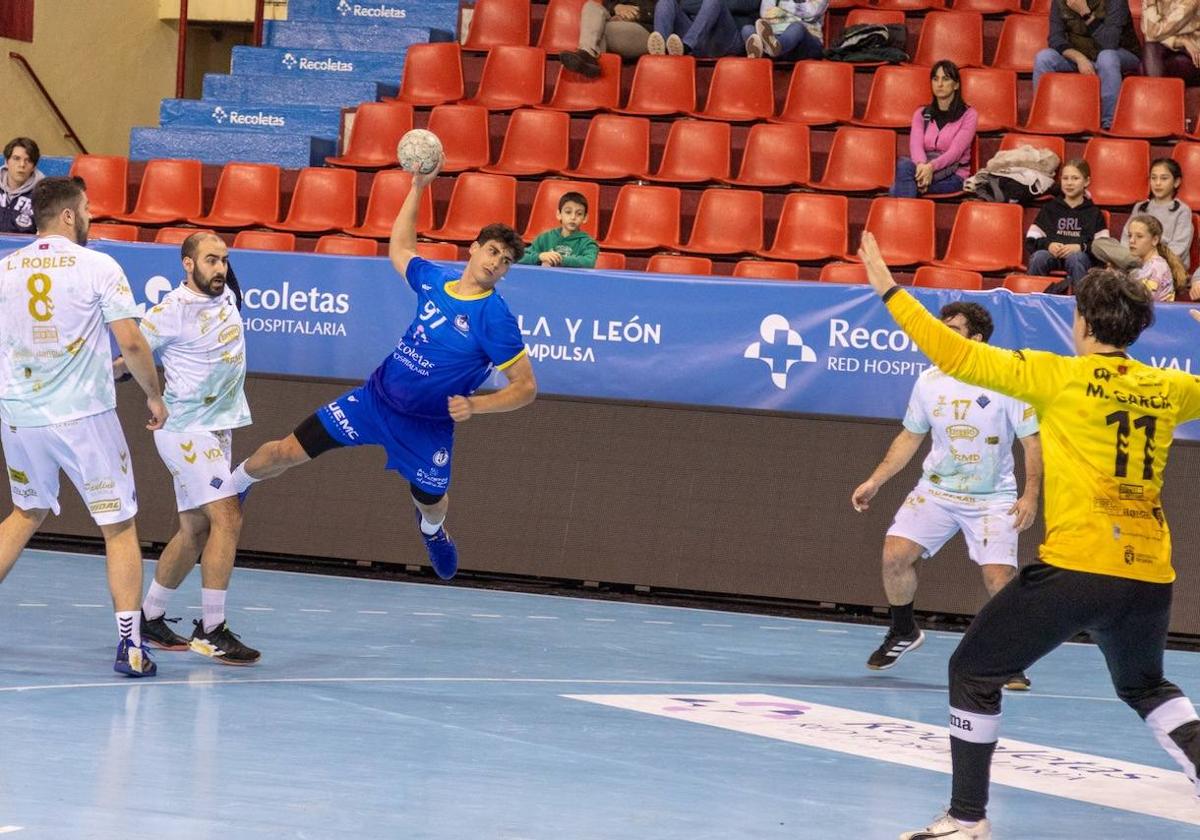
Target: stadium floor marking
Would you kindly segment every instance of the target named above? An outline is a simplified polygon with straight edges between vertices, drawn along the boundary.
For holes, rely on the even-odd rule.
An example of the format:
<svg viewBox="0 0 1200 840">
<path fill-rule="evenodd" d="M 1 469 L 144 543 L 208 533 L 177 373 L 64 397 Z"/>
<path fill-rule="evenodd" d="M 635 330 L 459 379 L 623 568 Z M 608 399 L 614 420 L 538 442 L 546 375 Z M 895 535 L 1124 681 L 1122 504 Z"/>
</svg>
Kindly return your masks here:
<svg viewBox="0 0 1200 840">
<path fill-rule="evenodd" d="M 20 831 L 25 829 L 20 826 L 6 825 L 8 826 L 0 826 L 0 834 L 5 834 Z"/>
</svg>

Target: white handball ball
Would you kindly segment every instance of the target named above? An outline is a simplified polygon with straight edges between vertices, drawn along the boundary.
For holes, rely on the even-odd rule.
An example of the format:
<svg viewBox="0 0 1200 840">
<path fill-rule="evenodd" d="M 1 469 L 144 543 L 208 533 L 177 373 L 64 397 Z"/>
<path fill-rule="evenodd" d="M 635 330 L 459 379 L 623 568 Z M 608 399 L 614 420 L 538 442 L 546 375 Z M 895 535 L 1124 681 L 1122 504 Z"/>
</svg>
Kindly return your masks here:
<svg viewBox="0 0 1200 840">
<path fill-rule="evenodd" d="M 443 160 L 443 149 L 440 139 L 432 132 L 422 129 L 413 129 L 404 134 L 397 147 L 398 162 L 402 169 L 414 174 L 427 174 L 434 171 Z"/>
</svg>

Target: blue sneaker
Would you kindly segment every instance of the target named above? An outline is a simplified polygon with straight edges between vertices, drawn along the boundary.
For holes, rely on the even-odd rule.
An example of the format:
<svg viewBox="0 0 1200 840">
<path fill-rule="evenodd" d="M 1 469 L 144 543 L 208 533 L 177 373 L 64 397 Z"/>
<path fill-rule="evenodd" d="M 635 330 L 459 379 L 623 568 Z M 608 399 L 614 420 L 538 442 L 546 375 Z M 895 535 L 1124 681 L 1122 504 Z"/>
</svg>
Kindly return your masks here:
<svg viewBox="0 0 1200 840">
<path fill-rule="evenodd" d="M 121 640 L 118 646 L 114 666 L 114 671 L 133 677 L 154 677 L 158 668 L 151 658 L 148 650 L 144 645 L 140 646 L 134 645 L 131 640 L 126 638 Z"/>
<path fill-rule="evenodd" d="M 439 527 L 438 531 L 432 535 L 426 535 L 423 531 L 419 531 L 425 543 L 432 566 L 436 574 L 443 580 L 449 580 L 455 576 L 458 566 L 458 555 L 456 546 L 443 527 Z M 415 513 L 419 528 L 421 521 L 421 515 L 419 509 Z"/>
</svg>

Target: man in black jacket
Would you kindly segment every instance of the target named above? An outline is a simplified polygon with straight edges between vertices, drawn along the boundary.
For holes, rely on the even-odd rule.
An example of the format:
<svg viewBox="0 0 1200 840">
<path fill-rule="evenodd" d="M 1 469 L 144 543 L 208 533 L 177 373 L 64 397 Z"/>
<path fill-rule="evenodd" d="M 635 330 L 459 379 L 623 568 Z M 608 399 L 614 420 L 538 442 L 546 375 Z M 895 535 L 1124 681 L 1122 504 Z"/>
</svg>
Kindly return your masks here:
<svg viewBox="0 0 1200 840">
<path fill-rule="evenodd" d="M 4 148 L 4 165 L 0 167 L 0 233 L 17 233 L 32 234 L 36 232 L 32 206 L 32 194 L 34 186 L 45 177 L 36 167 L 41 155 L 38 146 L 31 138 L 17 137 L 8 142 Z"/>
</svg>

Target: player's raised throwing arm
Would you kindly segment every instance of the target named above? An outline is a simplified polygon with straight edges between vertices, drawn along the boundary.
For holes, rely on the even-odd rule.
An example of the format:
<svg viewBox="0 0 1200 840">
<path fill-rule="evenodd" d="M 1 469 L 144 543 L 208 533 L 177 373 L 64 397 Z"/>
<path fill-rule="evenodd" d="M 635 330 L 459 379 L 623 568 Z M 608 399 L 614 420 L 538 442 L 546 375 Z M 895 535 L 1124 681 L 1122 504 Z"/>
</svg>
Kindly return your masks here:
<svg viewBox="0 0 1200 840">
<path fill-rule="evenodd" d="M 147 404 L 151 416 L 146 428 L 153 430 L 162 428 L 168 416 L 168 411 L 163 400 L 157 371 L 154 364 L 153 354 L 136 321 L 130 317 L 110 322 L 109 326 L 122 354 L 125 368 L 135 379 L 147 396 Z"/>
<path fill-rule="evenodd" d="M 405 276 L 409 261 L 416 255 L 417 239 L 416 225 L 422 194 L 439 174 L 441 162 L 438 167 L 428 174 L 413 175 L 410 189 L 402 206 L 394 222 L 389 241 L 389 256 L 393 265 L 399 273 Z"/>
</svg>

